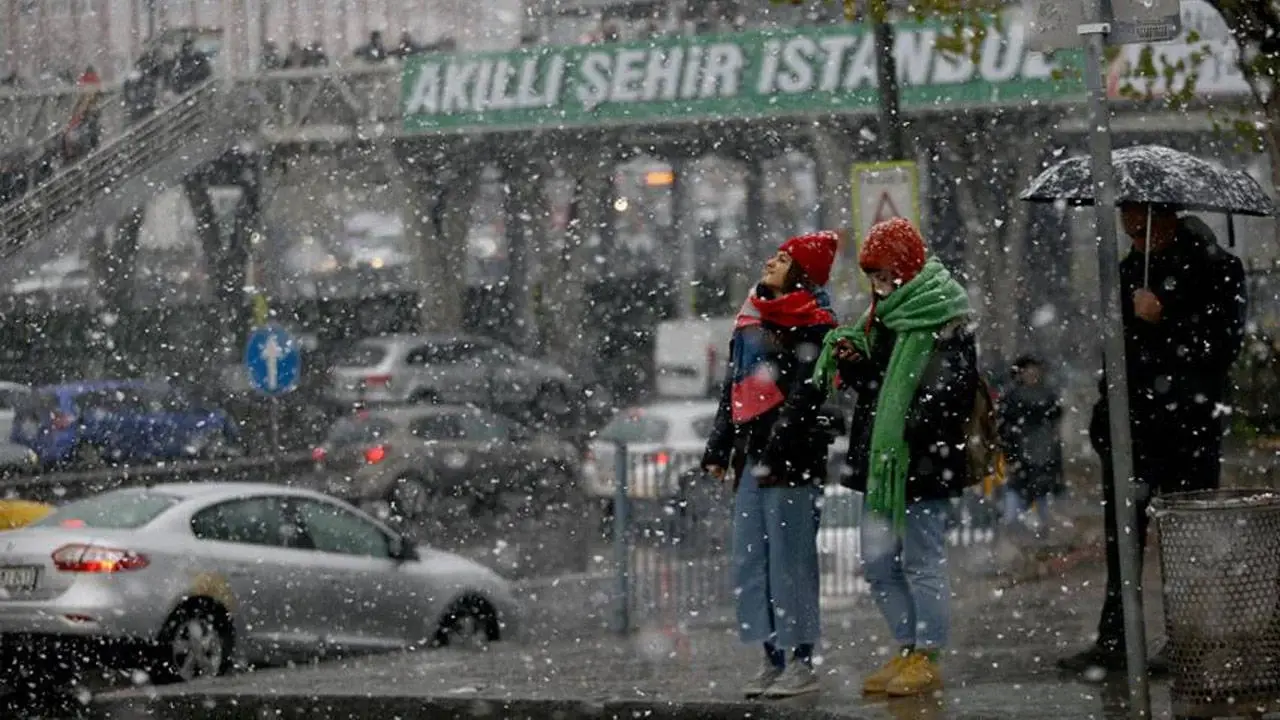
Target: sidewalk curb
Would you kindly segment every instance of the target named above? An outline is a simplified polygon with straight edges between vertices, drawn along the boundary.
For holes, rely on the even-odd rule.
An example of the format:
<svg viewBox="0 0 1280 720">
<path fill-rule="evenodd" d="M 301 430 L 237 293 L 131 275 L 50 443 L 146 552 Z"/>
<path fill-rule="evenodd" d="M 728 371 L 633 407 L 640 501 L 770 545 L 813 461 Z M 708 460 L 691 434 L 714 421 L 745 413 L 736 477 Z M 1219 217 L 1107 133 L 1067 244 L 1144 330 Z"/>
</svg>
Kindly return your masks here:
<svg viewBox="0 0 1280 720">
<path fill-rule="evenodd" d="M 475 697 L 332 695 L 251 695 L 205 692 L 159 698 L 133 698 L 107 699 L 95 703 L 91 715 L 96 720 L 284 720 L 302 719 L 345 720 L 471 720 L 500 717 L 506 720 L 628 720 L 635 718 L 650 720 L 734 720 L 770 718 L 781 720 L 858 720 L 872 717 L 862 712 L 833 712 L 800 704 L 731 702 L 655 700 L 612 700 L 600 702 L 553 699 L 499 699 Z"/>
</svg>

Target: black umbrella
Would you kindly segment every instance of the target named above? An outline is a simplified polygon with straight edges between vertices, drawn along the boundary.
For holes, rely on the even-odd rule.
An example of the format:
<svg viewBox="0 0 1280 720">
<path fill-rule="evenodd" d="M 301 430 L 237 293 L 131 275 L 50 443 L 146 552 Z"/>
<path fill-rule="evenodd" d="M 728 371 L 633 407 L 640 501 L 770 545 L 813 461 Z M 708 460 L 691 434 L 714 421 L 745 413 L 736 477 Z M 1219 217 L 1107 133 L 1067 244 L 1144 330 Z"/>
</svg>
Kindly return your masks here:
<svg viewBox="0 0 1280 720">
<path fill-rule="evenodd" d="M 1159 145 L 1141 145 L 1113 151 L 1112 158 L 1117 187 L 1117 204 L 1132 203 L 1172 205 L 1180 209 L 1262 216 L 1274 214 L 1274 204 L 1256 180 L 1243 171 L 1227 169 L 1192 155 Z M 1092 205 L 1094 201 L 1090 157 L 1086 155 L 1061 161 L 1042 172 L 1020 196 L 1021 200 L 1033 202 L 1055 202 L 1060 200 L 1077 205 Z"/>
<path fill-rule="evenodd" d="M 1112 151 L 1112 159 L 1117 188 L 1117 204 L 1137 203 L 1148 205 L 1148 234 L 1151 226 L 1151 209 L 1153 205 L 1167 205 L 1186 210 L 1265 216 L 1272 215 L 1276 207 L 1257 181 L 1243 171 L 1228 169 L 1192 155 L 1160 145 L 1140 145 Z M 1076 205 L 1092 205 L 1094 201 L 1090 155 L 1066 159 L 1043 171 L 1020 196 L 1022 200 L 1032 202 L 1065 202 Z M 1146 254 L 1144 272 L 1144 288 L 1148 284 L 1150 256 Z M 1234 227 L 1229 218 L 1229 244 L 1234 246 Z"/>
</svg>

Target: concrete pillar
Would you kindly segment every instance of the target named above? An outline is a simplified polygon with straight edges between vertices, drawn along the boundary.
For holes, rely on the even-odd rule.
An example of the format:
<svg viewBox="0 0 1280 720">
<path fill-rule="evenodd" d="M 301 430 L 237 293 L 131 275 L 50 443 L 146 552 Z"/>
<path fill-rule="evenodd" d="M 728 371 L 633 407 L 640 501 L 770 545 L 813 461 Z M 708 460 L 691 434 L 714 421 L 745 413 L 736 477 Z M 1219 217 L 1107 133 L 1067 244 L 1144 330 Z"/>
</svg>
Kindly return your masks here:
<svg viewBox="0 0 1280 720">
<path fill-rule="evenodd" d="M 592 338 L 587 335 L 588 285 L 596 277 L 597 267 L 594 258 L 597 250 L 588 243 L 593 235 L 599 236 L 606 223 L 612 223 L 612 196 L 613 177 L 616 166 L 616 151 L 592 148 L 578 148 L 576 153 L 562 155 L 576 177 L 569 224 L 559 266 L 550 272 L 545 272 L 541 295 L 546 306 L 542 316 L 553 319 L 548 335 L 555 354 L 560 362 L 579 378 L 587 377 L 590 372 Z M 613 147 L 614 143 L 605 143 L 603 147 Z"/>
<path fill-rule="evenodd" d="M 765 210 L 766 197 L 765 192 L 766 173 L 763 163 L 760 159 L 748 159 L 745 163 L 744 181 L 745 189 L 745 212 L 750 256 L 747 263 L 748 267 L 758 266 L 771 251 L 775 244 L 771 240 Z M 788 227 L 788 232 L 795 230 Z"/>
<path fill-rule="evenodd" d="M 98 315 L 104 337 L 105 356 L 102 363 L 102 374 L 107 377 L 133 377 L 138 375 L 138 366 L 124 351 L 121 341 L 129 332 L 121 323 L 133 306 L 134 280 L 139 234 L 146 215 L 146 207 L 138 207 L 118 225 L 111 242 L 102 247 L 101 263 L 96 270 L 102 280 L 102 292 L 104 304 L 104 312 Z"/>
<path fill-rule="evenodd" d="M 507 170 L 505 204 L 505 223 L 508 248 L 508 271 L 504 291 L 504 304 L 508 313 L 506 330 L 510 339 L 520 347 L 531 348 L 538 344 L 538 334 L 533 312 L 530 276 L 538 243 L 543 242 L 547 236 L 548 216 L 547 200 L 544 189 L 547 173 L 546 164 L 527 157 L 515 158 Z"/>
<path fill-rule="evenodd" d="M 810 150 L 815 164 L 818 189 L 820 226 L 827 229 L 847 229 L 852 227 L 851 173 L 853 160 L 852 146 L 848 138 L 827 128 L 814 128 L 809 132 Z M 840 318 L 853 318 L 866 307 L 870 299 L 858 267 L 856 255 L 861 240 L 851 232 L 846 246 L 841 248 L 829 287 L 834 305 Z"/>
<path fill-rule="evenodd" d="M 471 212 L 482 168 L 479 162 L 463 154 L 439 156 L 414 147 L 400 157 L 407 191 L 405 222 L 407 233 L 414 239 L 419 250 L 420 327 L 427 332 L 457 332 L 461 329 L 466 293 L 466 244 Z"/>
<path fill-rule="evenodd" d="M 678 311 L 680 319 L 688 319 L 696 316 L 698 312 L 696 304 L 696 284 L 698 277 L 698 259 L 697 248 L 700 232 L 689 200 L 690 186 L 688 175 L 692 164 L 688 159 L 677 157 L 670 161 L 673 172 L 673 182 L 670 188 L 671 198 L 671 236 L 668 243 L 669 251 L 676 260 L 674 266 L 679 294 Z"/>
</svg>

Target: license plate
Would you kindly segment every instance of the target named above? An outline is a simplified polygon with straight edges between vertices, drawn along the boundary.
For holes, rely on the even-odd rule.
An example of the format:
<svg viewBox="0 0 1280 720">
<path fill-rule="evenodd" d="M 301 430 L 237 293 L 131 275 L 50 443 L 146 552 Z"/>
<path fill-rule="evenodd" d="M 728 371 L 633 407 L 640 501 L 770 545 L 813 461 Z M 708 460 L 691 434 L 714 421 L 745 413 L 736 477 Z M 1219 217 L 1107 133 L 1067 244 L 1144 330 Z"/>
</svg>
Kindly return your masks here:
<svg viewBox="0 0 1280 720">
<path fill-rule="evenodd" d="M 29 591 L 35 589 L 39 572 L 38 566 L 11 566 L 9 567 L 0 567 L 0 587 L 12 591 Z"/>
</svg>

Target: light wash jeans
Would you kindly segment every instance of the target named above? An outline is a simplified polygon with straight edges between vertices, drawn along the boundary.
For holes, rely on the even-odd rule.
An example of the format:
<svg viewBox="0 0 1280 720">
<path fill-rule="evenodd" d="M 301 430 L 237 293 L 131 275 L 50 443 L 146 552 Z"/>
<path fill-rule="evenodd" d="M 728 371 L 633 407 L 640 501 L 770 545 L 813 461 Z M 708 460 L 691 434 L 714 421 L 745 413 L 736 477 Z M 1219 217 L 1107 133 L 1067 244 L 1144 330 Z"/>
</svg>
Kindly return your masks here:
<svg viewBox="0 0 1280 720">
<path fill-rule="evenodd" d="M 948 641 L 950 624 L 950 586 L 946 549 L 947 521 L 951 506 L 950 500 L 941 499 L 915 503 L 907 507 L 905 530 L 901 535 L 895 533 L 890 518 L 864 507 L 861 530 L 861 548 L 864 573 L 874 600 L 888 624 L 895 642 L 902 646 L 913 646 L 919 649 L 937 649 L 945 647 Z"/>
<path fill-rule="evenodd" d="M 769 642 L 784 650 L 817 643 L 820 635 L 819 590 L 820 575 L 817 545 L 820 487 L 759 487 L 750 462 L 744 469 L 734 501 L 733 544 L 734 576 L 740 639 L 745 643 Z"/>
<path fill-rule="evenodd" d="M 1023 516 L 1029 509 L 1021 493 L 1005 488 L 1003 502 L 1003 520 L 1006 525 L 1011 525 L 1023 522 Z M 1050 513 L 1052 502 L 1052 495 L 1047 494 L 1034 500 L 1038 527 L 1042 530 L 1048 528 L 1052 520 Z"/>
</svg>

